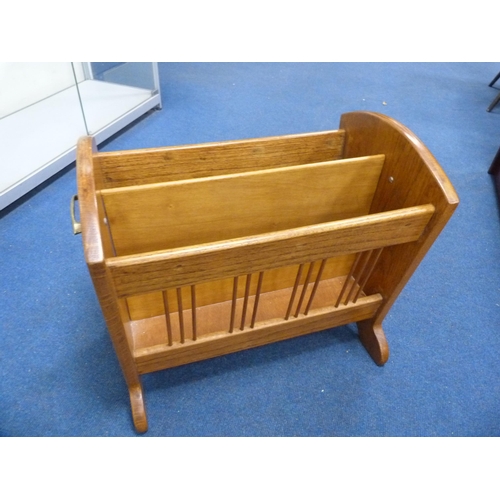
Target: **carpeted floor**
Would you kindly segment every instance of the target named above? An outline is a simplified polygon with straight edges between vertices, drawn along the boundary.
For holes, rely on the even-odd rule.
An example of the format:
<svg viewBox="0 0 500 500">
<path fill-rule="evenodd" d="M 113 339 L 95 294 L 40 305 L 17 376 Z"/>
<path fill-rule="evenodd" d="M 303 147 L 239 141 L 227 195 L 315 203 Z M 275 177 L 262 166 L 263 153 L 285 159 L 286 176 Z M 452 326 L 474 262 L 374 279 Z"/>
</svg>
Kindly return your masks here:
<svg viewBox="0 0 500 500">
<path fill-rule="evenodd" d="M 146 436 L 500 436 L 500 218 L 493 184 L 487 170 L 500 144 L 500 105 L 489 114 L 485 110 L 499 91 L 487 85 L 500 69 L 500 63 L 389 63 L 221 64 L 161 63 L 160 70 L 163 109 L 147 115 L 101 146 L 107 151 L 337 129 L 341 113 L 356 110 L 380 111 L 402 122 L 420 137 L 442 165 L 462 200 L 459 208 L 397 301 L 384 324 L 392 355 L 383 369 L 374 364 L 357 339 L 355 327 L 348 326 L 143 377 L 150 429 Z M 0 436 L 134 436 L 127 392 L 83 258 L 81 237 L 72 235 L 68 201 L 77 190 L 73 165 L 0 214 L 0 251 L 1 273 L 0 302 Z"/>
</svg>

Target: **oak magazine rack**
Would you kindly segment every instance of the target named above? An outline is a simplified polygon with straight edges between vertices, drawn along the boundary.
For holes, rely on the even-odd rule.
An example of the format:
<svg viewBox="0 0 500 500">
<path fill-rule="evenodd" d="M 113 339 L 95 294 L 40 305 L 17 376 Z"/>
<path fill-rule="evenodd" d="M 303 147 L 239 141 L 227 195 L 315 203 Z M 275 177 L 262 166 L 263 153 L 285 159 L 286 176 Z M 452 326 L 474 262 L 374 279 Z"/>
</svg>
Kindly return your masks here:
<svg viewBox="0 0 500 500">
<path fill-rule="evenodd" d="M 447 176 L 431 153 L 409 129 L 385 115 L 365 111 L 342 114 L 339 130 L 213 143 L 100 153 L 91 137 L 81 137 L 77 150 L 78 195 L 71 201 L 74 233 L 82 232 L 84 255 L 129 392 L 134 424 L 137 432 L 145 432 L 148 427 L 140 375 L 356 322 L 360 340 L 378 366 L 386 362 L 390 353 L 381 323 L 403 288 L 455 210 L 459 199 Z M 74 200 L 79 199 L 80 224 L 74 220 Z"/>
</svg>

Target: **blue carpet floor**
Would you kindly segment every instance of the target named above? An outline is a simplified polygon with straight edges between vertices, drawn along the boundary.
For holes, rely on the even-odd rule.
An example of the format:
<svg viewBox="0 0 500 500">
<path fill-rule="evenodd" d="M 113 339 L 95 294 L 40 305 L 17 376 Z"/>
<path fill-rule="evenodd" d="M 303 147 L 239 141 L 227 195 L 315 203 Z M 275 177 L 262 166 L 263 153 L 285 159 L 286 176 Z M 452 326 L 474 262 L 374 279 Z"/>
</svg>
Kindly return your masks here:
<svg viewBox="0 0 500 500">
<path fill-rule="evenodd" d="M 374 110 L 397 119 L 417 134 L 441 163 L 462 200 L 459 208 L 383 322 L 392 353 L 384 368 L 377 367 L 360 344 L 352 325 L 143 377 L 150 431 L 145 436 L 500 436 L 500 217 L 493 184 L 487 170 L 500 144 L 500 105 L 490 114 L 485 110 L 498 91 L 487 86 L 500 69 L 499 63 L 434 63 L 222 64 L 160 64 L 163 110 L 149 113 L 103 145 L 103 151 L 193 143 L 336 129 L 343 111 Z M 76 190 L 75 169 L 73 165 L 1 213 L 0 228 L 1 285 L 0 290 L 0 436 L 135 436 L 126 386 L 116 359 L 84 261 L 81 238 L 72 234 L 68 202 Z"/>
</svg>

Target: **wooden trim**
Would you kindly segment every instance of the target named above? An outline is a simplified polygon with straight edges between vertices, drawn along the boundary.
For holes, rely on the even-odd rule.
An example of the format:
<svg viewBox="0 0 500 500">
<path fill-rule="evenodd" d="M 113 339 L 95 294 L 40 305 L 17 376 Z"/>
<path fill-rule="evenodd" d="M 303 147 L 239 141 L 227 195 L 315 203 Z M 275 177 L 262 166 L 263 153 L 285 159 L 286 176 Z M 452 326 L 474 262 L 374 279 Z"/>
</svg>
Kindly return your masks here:
<svg viewBox="0 0 500 500">
<path fill-rule="evenodd" d="M 299 336 L 338 326 L 353 321 L 361 321 L 372 317 L 382 302 L 382 298 L 379 294 L 361 298 L 356 304 L 342 305 L 338 308 L 328 307 L 313 310 L 306 316 L 292 317 L 288 320 L 280 319 L 257 325 L 252 329 L 242 330 L 236 330 L 231 334 L 222 334 L 199 339 L 195 342 L 188 341 L 184 344 L 175 344 L 171 347 L 161 346 L 140 349 L 135 351 L 134 356 L 140 373 L 142 374 L 210 358 Z"/>
<path fill-rule="evenodd" d="M 95 155 L 95 160 L 102 172 L 105 186 L 110 188 L 173 181 L 280 167 L 334 160 L 341 158 L 344 136 L 344 132 L 340 130 L 221 142 L 157 148 L 99 153 Z"/>
<path fill-rule="evenodd" d="M 348 218 L 368 214 L 384 162 L 384 154 L 375 156 L 303 165 L 163 183 L 101 190 L 117 252 L 120 256 L 200 244 Z M 351 195 L 354 189 L 357 196 Z"/>
<path fill-rule="evenodd" d="M 458 195 L 438 162 L 418 137 L 406 127 L 393 119 L 377 113 L 367 112 L 356 112 L 343 114 L 339 125 L 346 133 L 344 152 L 346 158 L 385 153 L 385 160 L 377 189 L 374 195 L 370 213 L 377 213 L 383 211 L 431 203 L 435 208 L 435 213 L 420 239 L 407 244 L 385 249 L 365 287 L 366 293 L 381 292 L 385 299 L 375 321 L 379 326 L 401 291 L 448 221 L 459 203 Z"/>
<path fill-rule="evenodd" d="M 118 299 L 115 294 L 104 259 L 106 254 L 113 255 L 111 240 L 107 231 L 103 231 L 104 224 L 100 222 L 104 220 L 103 206 L 95 190 L 96 180 L 92 156 L 96 149 L 95 141 L 89 137 L 84 137 L 78 142 L 77 159 L 77 174 L 78 194 L 80 206 L 83 244 L 85 257 L 93 284 L 120 364 L 129 389 L 134 385 L 136 392 L 140 391 L 141 383 L 132 356 L 132 348 L 127 337 L 124 325 L 128 319 L 125 315 L 125 311 L 120 308 Z"/>
<path fill-rule="evenodd" d="M 77 154 L 77 175 L 78 197 L 80 208 L 80 212 L 82 232 L 82 239 L 85 257 L 87 264 L 103 262 L 105 257 L 113 255 L 111 242 L 109 238 L 109 233 L 102 231 L 101 222 L 105 217 L 102 204 L 96 190 L 97 179 L 94 170 L 93 155 L 97 149 L 95 142 L 91 137 L 83 137 L 78 141 Z"/>
<path fill-rule="evenodd" d="M 419 238 L 434 211 L 432 204 L 399 210 L 288 230 L 185 248 L 169 251 L 106 259 L 118 296 L 123 297 L 176 287 L 201 283 L 278 267 L 314 261 L 340 255 L 409 242 Z"/>
</svg>

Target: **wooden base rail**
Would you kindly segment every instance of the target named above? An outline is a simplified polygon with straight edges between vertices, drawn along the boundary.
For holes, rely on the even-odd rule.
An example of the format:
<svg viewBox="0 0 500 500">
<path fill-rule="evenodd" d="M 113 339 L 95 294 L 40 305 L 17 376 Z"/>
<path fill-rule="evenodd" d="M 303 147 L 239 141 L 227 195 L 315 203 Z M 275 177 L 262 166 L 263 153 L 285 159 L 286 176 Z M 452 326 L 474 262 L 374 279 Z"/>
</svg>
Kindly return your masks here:
<svg viewBox="0 0 500 500">
<path fill-rule="evenodd" d="M 307 315 L 292 316 L 286 321 L 281 318 L 260 322 L 252 328 L 242 330 L 236 329 L 230 334 L 225 331 L 217 332 L 196 341 L 187 340 L 183 343 L 179 342 L 170 347 L 163 343 L 148 347 L 134 349 L 134 356 L 140 374 L 181 365 L 193 361 L 200 360 L 263 345 L 277 341 L 289 339 L 307 333 L 316 332 L 344 324 L 349 317 L 349 322 L 355 322 L 365 320 L 372 317 L 382 302 L 382 297 L 379 293 L 371 296 L 360 298 L 356 304 L 340 305 L 337 309 L 333 306 L 314 309 Z M 135 327 L 143 329 L 146 323 L 150 330 L 161 329 L 160 323 L 154 319 L 145 320 Z"/>
</svg>

